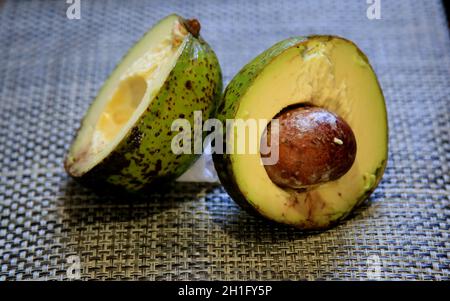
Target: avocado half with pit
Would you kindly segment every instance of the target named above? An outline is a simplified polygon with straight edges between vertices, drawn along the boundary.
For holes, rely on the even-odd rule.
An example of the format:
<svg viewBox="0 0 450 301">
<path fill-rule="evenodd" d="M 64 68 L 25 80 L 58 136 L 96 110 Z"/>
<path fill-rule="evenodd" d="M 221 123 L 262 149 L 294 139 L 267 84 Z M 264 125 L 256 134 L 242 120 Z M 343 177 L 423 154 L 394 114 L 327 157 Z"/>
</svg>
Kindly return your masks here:
<svg viewBox="0 0 450 301">
<path fill-rule="evenodd" d="M 236 75 L 225 90 L 223 99 L 218 109 L 218 118 L 223 121 L 228 119 L 257 120 L 267 120 L 263 135 L 256 137 L 256 141 L 270 141 L 271 120 L 279 120 L 278 145 L 278 161 L 274 164 L 263 164 L 261 148 L 255 153 L 216 154 L 213 158 L 221 182 L 234 200 L 243 207 L 271 220 L 304 229 L 321 229 L 329 227 L 347 216 L 357 205 L 371 194 L 379 183 L 386 165 L 388 149 L 388 124 L 384 98 L 376 76 L 367 58 L 354 43 L 342 38 L 333 36 L 293 37 L 278 43 L 258 56 Z M 224 139 L 227 143 L 236 143 L 236 139 L 230 139 L 230 135 L 236 135 L 235 131 L 226 131 Z M 246 139 L 255 139 L 249 134 Z"/>
<path fill-rule="evenodd" d="M 65 168 L 70 175 L 95 188 L 114 187 L 131 192 L 141 192 L 150 188 L 154 184 L 177 178 L 198 158 L 196 154 L 175 154 L 171 149 L 171 139 L 177 133 L 172 133 L 171 124 L 175 119 L 183 118 L 194 124 L 194 111 L 201 111 L 204 119 L 208 118 L 215 112 L 222 88 L 221 70 L 216 56 L 210 47 L 199 35 L 200 25 L 197 20 L 186 20 L 176 15 L 170 15 L 160 21 L 136 43 L 123 58 L 106 81 L 88 110 L 66 157 Z"/>
</svg>

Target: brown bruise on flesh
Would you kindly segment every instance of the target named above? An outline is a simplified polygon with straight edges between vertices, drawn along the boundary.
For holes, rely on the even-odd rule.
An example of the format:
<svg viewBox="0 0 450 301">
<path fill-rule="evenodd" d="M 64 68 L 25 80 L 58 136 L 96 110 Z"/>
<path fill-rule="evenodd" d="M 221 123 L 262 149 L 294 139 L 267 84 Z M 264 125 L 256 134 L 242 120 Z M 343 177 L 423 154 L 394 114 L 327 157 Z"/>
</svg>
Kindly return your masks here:
<svg viewBox="0 0 450 301">
<path fill-rule="evenodd" d="M 336 180 L 342 176 L 351 168 L 356 156 L 356 142 L 354 134 L 349 125 L 340 117 L 320 107 L 302 106 L 294 108 L 287 108 L 274 117 L 279 120 L 279 139 L 271 139 L 270 124 L 267 128 L 267 138 L 263 135 L 262 143 L 266 143 L 265 138 L 269 144 L 278 142 L 279 158 L 277 164 L 264 166 L 268 175 L 273 182 L 281 187 L 304 190 L 315 185 Z M 277 147 L 273 144 L 270 148 Z M 271 156 L 269 154 L 260 156 Z"/>
</svg>

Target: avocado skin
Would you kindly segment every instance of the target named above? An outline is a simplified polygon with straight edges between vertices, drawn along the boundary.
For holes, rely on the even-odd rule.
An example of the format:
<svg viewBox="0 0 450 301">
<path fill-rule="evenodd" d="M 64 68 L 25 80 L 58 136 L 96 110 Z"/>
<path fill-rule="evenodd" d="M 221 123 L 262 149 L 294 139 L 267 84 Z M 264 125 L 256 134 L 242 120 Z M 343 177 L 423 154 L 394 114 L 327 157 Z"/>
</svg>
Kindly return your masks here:
<svg viewBox="0 0 450 301">
<path fill-rule="evenodd" d="M 227 119 L 233 119 L 239 107 L 239 103 L 241 98 L 262 70 L 276 57 L 284 51 L 291 47 L 299 47 L 300 44 L 314 38 L 320 38 L 328 41 L 337 38 L 347 41 L 355 46 L 359 54 L 373 71 L 373 67 L 371 66 L 367 57 L 353 42 L 344 38 L 330 35 L 313 35 L 305 37 L 293 37 L 279 42 L 274 45 L 260 54 L 240 70 L 230 82 L 223 93 L 223 97 L 217 111 L 217 118 L 223 122 Z M 246 197 L 246 193 L 240 189 L 231 167 L 231 157 L 227 154 L 212 154 L 213 160 L 220 182 L 232 199 L 243 209 L 250 214 L 257 217 L 261 217 L 270 222 L 275 222 L 263 214 L 259 209 L 257 205 L 249 202 Z M 372 188 L 364 192 L 357 201 L 351 210 L 344 212 L 335 219 L 330 219 L 328 223 L 319 225 L 313 223 L 289 224 L 289 225 L 302 230 L 326 230 L 336 225 L 343 220 L 357 207 L 363 203 L 372 193 L 378 185 L 385 170 L 388 158 L 388 154 L 386 151 L 385 159 L 377 169 L 376 174 L 376 181 Z M 225 144 L 227 140 L 224 132 L 224 149 L 226 149 Z M 385 137 L 388 142 L 388 130 Z M 379 87 L 378 77 L 376 79 Z"/>
<path fill-rule="evenodd" d="M 171 140 L 178 132 L 171 132 L 171 123 L 178 118 L 186 118 L 192 126 L 194 122 L 194 111 L 202 111 L 202 118 L 206 119 L 214 116 L 222 91 L 222 76 L 220 66 L 216 55 L 207 43 L 200 37 L 196 38 L 190 34 L 181 54 L 166 80 L 146 110 L 116 148 L 98 164 L 83 175 L 74 178 L 84 184 L 96 190 L 109 190 L 142 194 L 178 177 L 192 165 L 199 155 L 193 154 L 175 155 L 171 149 Z M 65 165 L 66 171 L 70 170 L 66 158 Z M 191 129 L 193 137 L 193 126 Z"/>
</svg>

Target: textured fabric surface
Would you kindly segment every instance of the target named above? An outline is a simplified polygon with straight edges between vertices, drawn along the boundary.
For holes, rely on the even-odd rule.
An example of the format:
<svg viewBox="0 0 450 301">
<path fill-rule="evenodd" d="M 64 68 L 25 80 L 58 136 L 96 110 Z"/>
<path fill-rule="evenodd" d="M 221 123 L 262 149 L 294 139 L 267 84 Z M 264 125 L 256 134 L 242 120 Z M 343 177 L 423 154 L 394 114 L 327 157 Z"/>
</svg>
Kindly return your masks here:
<svg viewBox="0 0 450 301">
<path fill-rule="evenodd" d="M 29 279 L 67 279 L 75 257 L 80 259 L 81 279 L 146 279 L 150 280 L 231 279 L 401 279 L 450 280 L 449 204 L 450 194 L 450 40 L 441 1 L 381 1 L 381 20 L 368 20 L 366 0 L 344 1 L 170 1 L 103 1 L 81 0 L 81 20 L 66 19 L 67 1 L 0 1 L 0 280 Z M 331 230 L 318 233 L 306 233 L 266 222 L 250 216 L 237 207 L 220 185 L 178 183 L 169 191 L 152 194 L 145 201 L 95 194 L 73 182 L 63 171 L 62 160 L 82 116 L 104 80 L 124 53 L 156 20 L 173 12 L 201 19 L 203 35 L 217 53 L 223 69 L 225 84 L 249 60 L 272 44 L 289 36 L 312 34 L 337 34 L 355 41 L 368 56 L 378 75 L 386 97 L 390 124 L 390 157 L 383 181 L 368 202 L 354 212 L 350 218 Z"/>
</svg>

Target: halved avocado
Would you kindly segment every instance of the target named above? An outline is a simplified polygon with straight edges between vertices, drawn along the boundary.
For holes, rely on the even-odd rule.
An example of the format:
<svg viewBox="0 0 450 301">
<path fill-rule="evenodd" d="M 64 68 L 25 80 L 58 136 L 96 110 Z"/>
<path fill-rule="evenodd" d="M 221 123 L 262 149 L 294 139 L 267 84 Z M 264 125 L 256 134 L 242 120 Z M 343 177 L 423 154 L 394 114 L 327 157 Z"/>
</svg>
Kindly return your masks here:
<svg viewBox="0 0 450 301">
<path fill-rule="evenodd" d="M 197 20 L 186 20 L 176 15 L 170 15 L 159 22 L 127 53 L 106 81 L 88 110 L 65 160 L 65 168 L 71 176 L 96 188 L 114 186 L 130 192 L 139 192 L 150 187 L 157 180 L 165 181 L 179 177 L 195 160 L 198 155 L 175 155 L 171 149 L 171 140 L 176 133 L 171 132 L 171 123 L 178 118 L 184 118 L 194 123 L 193 111 L 201 111 L 204 119 L 208 118 L 215 112 L 222 88 L 222 79 L 220 67 L 216 56 L 210 47 L 199 35 L 200 25 Z"/>
<path fill-rule="evenodd" d="M 357 149 L 355 160 L 348 171 L 338 179 L 303 189 L 289 189 L 279 186 L 271 181 L 262 163 L 260 154 L 235 154 L 214 155 L 215 166 L 222 184 L 235 201 L 243 207 L 274 221 L 295 226 L 301 229 L 315 229 L 326 228 L 348 215 L 354 207 L 370 195 L 380 181 L 386 165 L 388 148 L 388 133 L 387 116 L 383 94 L 375 74 L 366 57 L 355 44 L 343 38 L 332 36 L 312 36 L 291 38 L 278 43 L 261 54 L 243 68 L 232 80 L 224 92 L 224 97 L 219 107 L 218 119 L 264 119 L 269 121 L 283 110 L 291 106 L 305 105 L 323 108 L 345 120 L 352 130 L 356 139 Z M 234 141 L 228 137 L 236 133 L 227 131 L 224 141 Z M 256 139 L 249 135 L 247 139 Z M 255 137 L 259 142 L 261 137 Z"/>
</svg>

